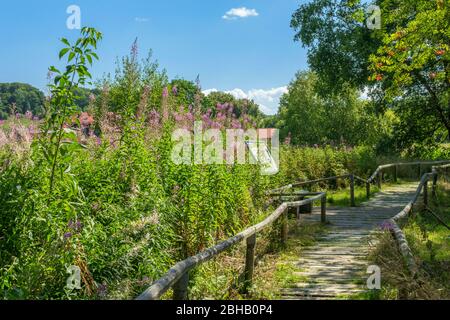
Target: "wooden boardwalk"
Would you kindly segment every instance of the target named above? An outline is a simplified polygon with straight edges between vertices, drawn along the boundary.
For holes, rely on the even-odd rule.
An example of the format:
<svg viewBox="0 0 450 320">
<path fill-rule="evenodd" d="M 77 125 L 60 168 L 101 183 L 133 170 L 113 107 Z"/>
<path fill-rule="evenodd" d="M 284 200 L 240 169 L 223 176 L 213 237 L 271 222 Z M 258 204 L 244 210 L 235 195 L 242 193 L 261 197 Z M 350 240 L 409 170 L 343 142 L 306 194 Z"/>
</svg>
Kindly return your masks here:
<svg viewBox="0 0 450 320">
<path fill-rule="evenodd" d="M 391 218 L 401 211 L 411 199 L 417 188 L 417 183 L 387 187 L 367 202 L 358 207 L 339 208 L 333 207 L 327 209 L 327 218 L 330 223 L 327 233 L 320 237 L 315 245 L 309 247 L 305 247 L 297 261 L 292 261 L 295 265 L 295 275 L 305 280 L 291 288 L 282 289 L 282 299 L 335 299 L 347 297 L 366 291 L 366 284 L 368 276 L 367 271 L 369 264 L 367 258 L 370 246 L 374 242 L 373 235 L 379 232 L 381 224 L 386 220 Z M 305 224 L 320 221 L 320 210 L 314 210 L 313 214 L 301 216 L 300 223 Z"/>
</svg>

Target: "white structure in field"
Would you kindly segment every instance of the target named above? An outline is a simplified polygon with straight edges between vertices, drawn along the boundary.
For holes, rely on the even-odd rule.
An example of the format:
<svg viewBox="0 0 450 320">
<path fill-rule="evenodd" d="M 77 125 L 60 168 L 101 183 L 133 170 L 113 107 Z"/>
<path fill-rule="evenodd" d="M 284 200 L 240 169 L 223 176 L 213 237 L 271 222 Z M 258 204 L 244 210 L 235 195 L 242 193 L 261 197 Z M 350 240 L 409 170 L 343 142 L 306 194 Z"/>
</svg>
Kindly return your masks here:
<svg viewBox="0 0 450 320">
<path fill-rule="evenodd" d="M 230 129 L 223 131 L 216 129 L 203 130 L 203 125 L 201 121 L 195 122 L 193 131 L 186 129 L 178 129 L 173 132 L 172 137 L 173 147 L 171 157 L 173 162 L 178 165 L 207 164 L 212 164 L 221 165 L 226 164 L 230 165 L 237 164 L 258 164 L 262 165 L 262 175 L 273 175 L 279 172 L 279 131 L 276 129 Z M 247 158 L 247 150 L 251 152 Z"/>
</svg>

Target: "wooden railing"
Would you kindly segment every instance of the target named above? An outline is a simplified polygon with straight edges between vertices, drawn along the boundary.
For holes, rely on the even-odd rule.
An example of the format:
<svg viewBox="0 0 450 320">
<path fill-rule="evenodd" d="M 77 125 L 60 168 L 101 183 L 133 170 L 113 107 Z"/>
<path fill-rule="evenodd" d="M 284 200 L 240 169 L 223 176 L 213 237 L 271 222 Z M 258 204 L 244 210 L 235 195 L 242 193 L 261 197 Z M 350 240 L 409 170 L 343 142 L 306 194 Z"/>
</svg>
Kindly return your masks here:
<svg viewBox="0 0 450 320">
<path fill-rule="evenodd" d="M 414 207 L 418 202 L 422 193 L 423 197 L 423 202 L 424 206 L 428 206 L 429 200 L 429 182 L 432 181 L 432 196 L 436 197 L 436 189 L 439 176 L 445 170 L 444 176 L 450 168 L 450 164 L 432 167 L 432 172 L 423 174 L 418 187 L 411 201 L 407 204 L 403 210 L 399 212 L 396 216 L 389 220 L 389 228 L 393 236 L 397 243 L 399 250 L 405 261 L 407 267 L 412 276 L 416 275 L 418 270 L 411 250 L 404 234 L 399 225 L 405 219 L 413 212 Z M 438 162 L 441 163 L 448 163 L 448 161 Z M 437 163 L 428 163 L 426 164 L 435 164 Z"/>
<path fill-rule="evenodd" d="M 355 192 L 355 188 L 356 182 L 360 182 L 366 186 L 366 196 L 369 200 L 371 192 L 370 182 L 367 180 L 360 177 L 352 173 L 348 174 L 330 177 L 313 180 L 299 182 L 284 186 L 280 188 L 269 191 L 268 194 L 272 196 L 283 196 L 285 192 L 289 191 L 292 192 L 291 189 L 309 185 L 316 184 L 323 182 L 334 181 L 345 179 L 349 179 L 350 203 L 351 208 L 356 206 Z"/>
<path fill-rule="evenodd" d="M 281 241 L 286 243 L 288 231 L 288 220 L 287 213 L 289 208 L 295 208 L 309 204 L 319 200 L 321 201 L 321 222 L 326 223 L 326 193 L 309 193 L 302 196 L 313 196 L 304 200 L 292 202 L 286 202 L 282 204 L 267 218 L 263 221 L 220 243 L 196 255 L 178 263 L 173 267 L 161 278 L 155 282 L 143 293 L 136 300 L 154 300 L 158 299 L 172 287 L 174 291 L 173 296 L 173 300 L 183 300 L 187 299 L 188 293 L 189 271 L 202 264 L 239 243 L 245 241 L 247 245 L 245 262 L 244 281 L 243 285 L 244 291 L 251 285 L 254 267 L 256 239 L 258 233 L 281 218 Z"/>
<path fill-rule="evenodd" d="M 394 168 L 394 180 L 397 180 L 398 168 L 402 166 L 418 166 L 418 171 L 422 177 L 415 195 L 410 203 L 399 213 L 389 221 L 392 233 L 398 244 L 400 251 L 405 259 L 409 270 L 413 273 L 417 272 L 412 254 L 405 237 L 397 222 L 407 217 L 423 192 L 424 203 L 428 203 L 428 182 L 433 177 L 433 195 L 436 189 L 438 170 L 450 169 L 450 161 L 437 161 L 433 162 L 422 162 L 400 163 L 379 166 L 371 177 L 367 180 L 351 174 L 294 183 L 268 192 L 268 195 L 281 197 L 285 196 L 312 197 L 304 200 L 283 203 L 268 217 L 263 221 L 220 243 L 194 256 L 177 263 L 163 277 L 156 281 L 143 293 L 136 300 L 156 300 L 173 287 L 173 300 L 185 300 L 188 296 L 189 272 L 195 268 L 242 242 L 246 240 L 246 252 L 243 287 L 244 291 L 251 285 L 252 281 L 254 266 L 256 239 L 259 232 L 281 219 L 281 243 L 286 242 L 288 231 L 288 209 L 301 207 L 321 200 L 321 222 L 326 224 L 326 211 L 327 195 L 323 192 L 316 193 L 308 192 L 292 192 L 293 188 L 329 181 L 341 179 L 350 179 L 350 205 L 355 207 L 355 181 L 360 181 L 366 185 L 367 197 L 370 198 L 370 185 L 376 181 L 380 190 L 383 179 L 384 170 Z M 422 176 L 422 168 L 427 165 L 435 165 L 449 163 L 444 166 L 433 166 L 433 173 L 427 173 Z"/>
<path fill-rule="evenodd" d="M 430 161 L 414 162 L 396 163 L 383 165 L 379 166 L 373 174 L 367 181 L 369 183 L 377 183 L 380 190 L 384 179 L 384 174 L 387 169 L 393 169 L 393 181 L 397 183 L 398 175 L 398 169 L 401 167 L 408 167 L 406 166 L 412 167 L 417 166 L 417 175 L 418 179 L 421 179 L 423 172 L 424 166 L 435 166 L 445 164 L 449 164 L 450 162 L 448 159 L 443 161 Z"/>
<path fill-rule="evenodd" d="M 358 180 L 366 184 L 366 190 L 367 198 L 370 197 L 371 184 L 376 183 L 381 191 L 385 171 L 393 169 L 393 181 L 397 183 L 398 177 L 398 171 L 400 167 L 412 167 L 416 166 L 420 182 L 415 194 L 411 201 L 406 205 L 404 209 L 391 219 L 388 222 L 391 232 L 405 261 L 407 267 L 411 274 L 415 275 L 417 271 L 417 267 L 411 250 L 404 234 L 399 225 L 402 220 L 412 213 L 414 205 L 416 205 L 419 199 L 421 194 L 423 194 L 423 203 L 426 207 L 429 201 L 428 186 L 430 181 L 432 181 L 432 192 L 433 198 L 436 194 L 436 189 L 438 178 L 440 174 L 449 177 L 450 164 L 448 159 L 443 161 L 431 161 L 413 162 L 397 163 L 382 165 L 378 167 L 370 178 L 366 180 L 352 174 L 326 178 L 310 181 L 295 183 L 278 189 L 278 191 L 285 191 L 289 189 L 298 186 L 306 185 L 345 178 L 350 178 L 350 190 L 351 206 L 355 206 L 354 187 L 354 181 Z M 432 166 L 432 172 L 423 174 L 424 166 Z"/>
</svg>

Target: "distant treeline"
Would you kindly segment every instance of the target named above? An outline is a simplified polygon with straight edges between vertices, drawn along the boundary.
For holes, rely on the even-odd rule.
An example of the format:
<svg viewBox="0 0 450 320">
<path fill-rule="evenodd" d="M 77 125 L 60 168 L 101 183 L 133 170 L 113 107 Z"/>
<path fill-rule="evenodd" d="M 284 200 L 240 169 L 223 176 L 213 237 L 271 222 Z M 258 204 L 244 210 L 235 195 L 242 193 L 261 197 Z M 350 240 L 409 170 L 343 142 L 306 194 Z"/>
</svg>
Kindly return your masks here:
<svg viewBox="0 0 450 320">
<path fill-rule="evenodd" d="M 5 120 L 11 115 L 18 114 L 24 114 L 29 111 L 35 116 L 42 117 L 45 112 L 45 94 L 37 88 L 25 83 L 0 83 L 0 119 Z M 253 118 L 261 121 L 265 118 L 264 114 L 260 111 L 259 107 L 254 101 L 245 99 L 237 99 L 231 94 L 220 92 L 214 92 L 207 96 L 201 93 L 200 96 L 202 103 L 203 112 L 207 112 L 208 109 L 214 109 L 218 103 L 228 103 L 234 106 L 234 112 L 239 119 L 244 112 Z M 163 88 L 163 85 L 172 90 L 176 90 L 179 104 L 187 106 L 195 104 L 195 97 L 198 89 L 194 82 L 182 79 L 176 79 L 171 81 L 156 87 L 155 93 L 159 97 Z M 91 99 L 98 98 L 101 94 L 101 89 L 76 88 L 75 93 L 76 98 L 75 102 L 81 111 L 87 111 Z M 118 112 L 129 97 L 122 97 L 123 88 L 118 85 L 111 84 L 113 94 L 111 98 L 108 102 L 108 107 L 109 111 Z M 137 104 L 143 89 L 143 85 L 135 85 L 138 92 L 135 101 Z"/>
<path fill-rule="evenodd" d="M 36 116 L 43 116 L 45 108 L 45 94 L 37 88 L 25 83 L 0 83 L 0 119 L 4 120 L 13 114 L 24 114 L 29 111 Z M 81 110 L 85 110 L 89 103 L 89 98 L 91 94 L 96 94 L 97 90 L 81 88 L 76 90 L 76 97 L 77 95 L 76 104 Z"/>
<path fill-rule="evenodd" d="M 34 114 L 42 114 L 44 107 L 45 95 L 38 89 L 28 84 L 20 83 L 0 83 L 0 119 L 6 119 L 10 114 L 17 113 L 23 114 L 30 110 Z"/>
</svg>

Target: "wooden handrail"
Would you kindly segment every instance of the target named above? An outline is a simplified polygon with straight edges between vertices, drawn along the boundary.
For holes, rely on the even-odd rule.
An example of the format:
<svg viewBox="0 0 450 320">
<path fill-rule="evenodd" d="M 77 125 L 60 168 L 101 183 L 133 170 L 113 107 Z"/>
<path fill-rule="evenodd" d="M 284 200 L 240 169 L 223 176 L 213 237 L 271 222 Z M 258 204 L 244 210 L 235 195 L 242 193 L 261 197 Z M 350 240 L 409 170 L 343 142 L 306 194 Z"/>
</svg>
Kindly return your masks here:
<svg viewBox="0 0 450 320">
<path fill-rule="evenodd" d="M 356 181 L 357 180 L 363 183 L 367 183 L 367 180 L 355 175 L 354 177 Z"/>
<path fill-rule="evenodd" d="M 429 165 L 448 164 L 441 166 L 433 166 L 433 172 L 424 174 L 413 198 L 402 211 L 389 221 L 392 233 L 398 244 L 400 251 L 405 259 L 409 270 L 414 274 L 417 269 L 412 254 L 405 237 L 397 222 L 407 217 L 418 200 L 423 190 L 424 194 L 424 202 L 428 201 L 427 187 L 429 179 L 433 177 L 433 191 L 437 180 L 438 170 L 444 168 L 450 168 L 450 160 L 445 161 L 432 161 L 388 164 L 379 166 L 371 177 L 366 180 L 353 174 L 349 174 L 295 183 L 269 191 L 267 194 L 280 197 L 285 196 L 314 196 L 305 200 L 283 203 L 268 217 L 263 221 L 220 243 L 194 256 L 177 263 L 165 275 L 155 282 L 136 299 L 139 300 L 154 300 L 158 299 L 171 288 L 174 288 L 174 299 L 182 300 L 187 298 L 189 271 L 245 240 L 247 241 L 246 265 L 244 274 L 247 288 L 253 275 L 256 235 L 261 231 L 283 216 L 281 237 L 282 242 L 286 242 L 287 234 L 287 209 L 303 206 L 321 200 L 321 222 L 326 223 L 326 193 L 298 192 L 285 193 L 284 191 L 300 186 L 338 179 L 350 178 L 351 206 L 355 206 L 354 187 L 355 180 L 366 184 L 367 196 L 370 197 L 370 185 L 383 170 L 394 167 L 414 165 Z M 381 178 L 378 182 L 381 186 Z"/>
<path fill-rule="evenodd" d="M 433 166 L 432 169 L 435 170 L 439 170 L 450 169 L 450 163 L 446 165 L 437 166 Z"/>
<path fill-rule="evenodd" d="M 422 177 L 422 166 L 433 165 L 433 170 L 438 164 L 440 168 L 450 168 L 450 160 L 442 160 L 440 161 L 426 161 L 406 162 L 402 162 L 383 165 L 380 165 L 375 171 L 367 180 L 351 173 L 349 174 L 342 175 L 312 180 L 298 182 L 291 184 L 269 191 L 267 194 L 271 195 L 278 194 L 293 188 L 332 180 L 343 179 L 350 179 L 350 198 L 351 206 L 355 206 L 354 193 L 354 184 L 356 180 L 366 185 L 366 190 L 367 198 L 370 198 L 371 190 L 371 185 L 376 179 L 379 190 L 382 186 L 383 174 L 383 170 L 393 168 L 395 168 L 394 176 L 394 180 L 397 181 L 398 168 L 404 166 L 419 166 L 419 177 Z"/>
<path fill-rule="evenodd" d="M 415 193 L 412 199 L 405 207 L 405 208 L 394 217 L 388 221 L 392 235 L 396 241 L 399 250 L 405 261 L 407 267 L 412 276 L 416 275 L 418 269 L 411 250 L 404 234 L 399 225 L 401 221 L 409 216 L 419 199 L 420 195 L 423 194 L 423 199 L 424 205 L 428 205 L 428 184 L 431 179 L 433 183 L 432 188 L 434 195 L 439 175 L 438 171 L 444 169 L 450 168 L 450 164 L 439 166 L 433 166 L 432 173 L 425 173 L 422 177 Z"/>
<path fill-rule="evenodd" d="M 338 176 L 323 178 L 314 180 L 299 182 L 291 184 L 292 187 L 297 187 L 306 185 L 313 184 L 321 182 L 339 179 L 343 179 L 348 178 L 352 175 L 350 174 L 345 174 L 347 175 L 342 175 Z"/>
<path fill-rule="evenodd" d="M 321 182 L 334 180 L 341 179 L 350 179 L 350 205 L 355 208 L 356 204 L 355 201 L 354 188 L 355 180 L 366 182 L 365 180 L 353 174 L 346 174 L 337 176 L 329 177 L 313 180 L 304 181 L 295 183 L 271 190 L 267 192 L 268 195 L 273 196 L 281 197 L 281 196 L 297 194 L 298 195 L 304 195 L 305 193 L 304 191 L 298 192 L 292 192 L 286 193 L 291 189 L 298 187 L 317 183 Z M 313 194 L 312 192 L 308 194 Z"/>
<path fill-rule="evenodd" d="M 273 197 L 287 197 L 312 196 L 316 196 L 321 194 L 324 192 L 318 192 L 300 191 L 292 191 L 294 192 L 286 193 L 270 193 L 269 195 Z"/>
<path fill-rule="evenodd" d="M 157 300 L 172 287 L 174 287 L 174 298 L 178 300 L 182 300 L 187 298 L 187 288 L 189 277 L 189 271 L 203 263 L 206 262 L 240 242 L 247 240 L 246 277 L 247 282 L 251 280 L 248 275 L 253 273 L 253 265 L 254 261 L 253 257 L 249 257 L 249 255 L 254 256 L 254 245 L 257 233 L 273 223 L 281 217 L 287 214 L 287 208 L 303 206 L 316 201 L 321 200 L 322 222 L 326 222 L 326 193 L 319 193 L 313 197 L 300 201 L 290 202 L 286 202 L 282 204 L 268 217 L 263 221 L 220 243 L 194 256 L 179 262 L 168 271 L 163 277 L 156 281 L 144 292 L 136 300 Z M 287 236 L 287 218 L 284 216 L 282 226 L 282 241 L 285 241 Z"/>
<path fill-rule="evenodd" d="M 375 180 L 383 170 L 393 168 L 397 168 L 403 166 L 420 166 L 433 165 L 446 164 L 450 163 L 450 160 L 444 160 L 440 161 L 426 161 L 408 162 L 404 162 L 388 164 L 379 166 L 375 171 L 371 177 L 366 181 L 372 184 Z"/>
<path fill-rule="evenodd" d="M 354 179 L 359 181 L 363 183 L 373 183 L 373 182 L 383 170 L 391 168 L 399 167 L 404 166 L 412 166 L 421 165 L 419 166 L 434 165 L 446 164 L 448 165 L 438 167 L 444 167 L 450 168 L 450 160 L 442 160 L 440 161 L 428 161 L 406 162 L 402 162 L 382 165 L 378 166 L 374 173 L 367 179 L 365 179 L 353 174 Z M 268 192 L 270 194 L 285 190 L 291 189 L 296 187 L 328 181 L 332 180 L 349 178 L 353 175 L 351 174 L 347 174 L 336 176 L 323 178 L 312 180 L 302 181 L 291 184 L 272 190 Z"/>
</svg>

